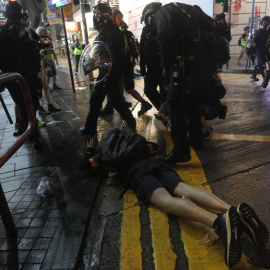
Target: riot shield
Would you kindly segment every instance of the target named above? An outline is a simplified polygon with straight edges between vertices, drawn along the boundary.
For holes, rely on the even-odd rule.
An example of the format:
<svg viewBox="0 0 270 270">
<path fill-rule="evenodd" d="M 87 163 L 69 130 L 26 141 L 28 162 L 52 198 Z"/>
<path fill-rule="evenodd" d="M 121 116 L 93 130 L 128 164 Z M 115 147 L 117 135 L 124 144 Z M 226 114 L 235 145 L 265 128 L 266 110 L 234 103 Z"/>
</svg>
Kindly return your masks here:
<svg viewBox="0 0 270 270">
<path fill-rule="evenodd" d="M 112 59 L 110 51 L 105 43 L 100 41 L 96 41 L 91 44 L 87 45 L 83 51 L 80 58 L 80 73 L 85 82 L 92 85 L 101 83 L 105 80 L 109 73 L 112 65 Z"/>
</svg>

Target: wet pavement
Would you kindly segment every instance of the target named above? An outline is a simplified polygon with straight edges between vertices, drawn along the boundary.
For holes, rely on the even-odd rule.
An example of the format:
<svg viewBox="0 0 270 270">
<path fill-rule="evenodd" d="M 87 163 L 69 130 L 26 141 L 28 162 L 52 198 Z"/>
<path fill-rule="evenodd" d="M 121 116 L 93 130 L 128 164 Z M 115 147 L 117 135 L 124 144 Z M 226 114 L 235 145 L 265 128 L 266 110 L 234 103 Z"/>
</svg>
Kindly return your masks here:
<svg viewBox="0 0 270 270">
<path fill-rule="evenodd" d="M 15 269 L 114 269 L 227 269 L 224 263 L 222 248 L 209 244 L 210 232 L 189 224 L 189 228 L 172 216 L 168 217 L 152 207 L 141 205 L 134 198 L 134 194 L 128 192 L 122 200 L 118 200 L 122 187 L 112 179 L 101 178 L 97 175 L 89 175 L 76 169 L 85 151 L 86 137 L 79 132 L 89 110 L 88 102 L 90 93 L 87 86 L 76 81 L 76 94 L 72 92 L 66 61 L 61 59 L 56 83 L 64 89 L 50 92 L 53 102 L 63 110 L 50 116 L 37 116 L 48 124 L 45 128 L 40 128 L 42 149 L 35 151 L 30 142 L 26 142 L 0 170 L 0 178 L 18 233 L 18 238 L 8 238 L 0 219 L 0 270 Z M 259 83 L 250 83 L 249 75 L 224 73 L 221 77 L 228 92 L 222 102 L 228 106 L 228 112 L 226 120 L 217 119 L 210 122 L 214 129 L 214 134 L 210 140 L 206 140 L 201 151 L 192 152 L 192 162 L 174 166 L 185 181 L 194 181 L 194 185 L 208 188 L 221 198 L 234 205 L 244 201 L 252 205 L 265 224 L 270 228 L 269 201 L 270 127 L 269 108 L 270 94 L 269 89 L 260 88 Z M 153 124 L 153 108 L 144 116 L 137 118 L 138 132 L 148 139 L 159 142 L 163 150 L 168 152 L 171 145 L 169 135 L 157 132 Z M 269 254 L 269 243 L 264 251 L 258 251 L 250 241 L 244 237 L 244 252 L 249 262 L 261 269 L 270 269 Z M 0 109 L 0 155 L 17 139 L 12 136 L 13 126 L 9 124 L 1 106 Z M 110 126 L 120 126 L 122 122 L 117 112 L 112 115 L 100 118 L 98 126 L 99 136 Z M 46 197 L 41 199 L 36 196 L 36 187 L 43 176 L 49 176 L 50 189 Z M 14 120 L 13 103 L 6 90 L 2 94 L 10 113 Z M 253 269 L 243 256 L 240 265 L 234 269 Z M 127 97 L 133 104 L 133 112 L 135 116 L 139 108 L 135 101 Z M 143 85 L 142 81 L 136 81 L 136 89 L 142 93 Z M 192 233 L 192 227 L 201 232 L 199 236 Z M 161 240 L 161 245 L 156 239 L 156 233 Z M 193 240 L 186 238 L 186 235 L 192 235 Z M 198 247 L 203 251 L 206 255 L 199 252 Z"/>
</svg>

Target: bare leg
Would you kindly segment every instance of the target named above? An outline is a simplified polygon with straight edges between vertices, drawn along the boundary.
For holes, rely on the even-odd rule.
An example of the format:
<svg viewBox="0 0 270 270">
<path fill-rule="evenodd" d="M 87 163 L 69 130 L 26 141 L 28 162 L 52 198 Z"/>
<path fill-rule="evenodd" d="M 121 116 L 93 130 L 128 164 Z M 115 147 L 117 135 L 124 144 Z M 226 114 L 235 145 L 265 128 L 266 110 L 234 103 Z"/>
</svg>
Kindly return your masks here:
<svg viewBox="0 0 270 270">
<path fill-rule="evenodd" d="M 149 200 L 149 202 L 163 211 L 168 214 L 173 214 L 179 217 L 187 220 L 200 222 L 209 226 L 212 227 L 214 222 L 218 216 L 198 206 L 190 200 L 174 197 L 171 196 L 165 188 L 159 188 L 154 191 Z"/>
<path fill-rule="evenodd" d="M 47 83 L 49 86 L 50 79 L 51 78 L 47 76 Z"/>
<path fill-rule="evenodd" d="M 231 206 L 222 200 L 212 193 L 206 190 L 196 187 L 191 186 L 181 182 L 181 184 L 180 182 L 176 188 L 175 187 L 174 193 L 177 197 L 181 197 L 183 194 L 195 203 L 200 205 L 203 207 L 211 209 L 220 211 L 221 212 L 226 212 Z"/>
<path fill-rule="evenodd" d="M 53 84 L 56 84 L 56 76 L 53 76 Z"/>
<path fill-rule="evenodd" d="M 47 104 L 48 104 L 52 103 L 50 101 L 49 90 L 47 80 L 45 73 L 43 73 L 42 79 L 43 87 L 42 92 L 43 90 L 43 95 L 46 100 Z"/>
<path fill-rule="evenodd" d="M 203 128 L 207 129 L 205 130 L 210 129 L 211 126 L 209 125 L 204 116 L 201 116 L 201 122 L 202 128 Z"/>
</svg>

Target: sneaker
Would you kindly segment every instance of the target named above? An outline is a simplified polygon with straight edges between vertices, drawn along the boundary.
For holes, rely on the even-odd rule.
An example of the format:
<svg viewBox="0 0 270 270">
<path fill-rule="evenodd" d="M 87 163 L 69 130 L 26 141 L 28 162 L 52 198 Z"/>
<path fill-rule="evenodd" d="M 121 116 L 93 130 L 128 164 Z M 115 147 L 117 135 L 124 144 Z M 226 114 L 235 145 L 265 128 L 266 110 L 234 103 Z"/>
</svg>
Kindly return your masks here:
<svg viewBox="0 0 270 270">
<path fill-rule="evenodd" d="M 17 134 L 20 126 L 20 124 L 21 123 L 17 122 L 16 121 L 13 133 L 14 137 L 15 136 L 17 135 L 14 135 L 14 133 Z"/>
<path fill-rule="evenodd" d="M 213 134 L 213 129 L 211 126 L 209 130 L 208 128 L 202 135 L 202 138 L 205 139 L 209 139 Z"/>
<path fill-rule="evenodd" d="M 140 111 L 138 111 L 138 116 L 139 116 L 145 113 L 152 108 L 152 105 L 146 101 L 143 101 L 141 107 Z"/>
<path fill-rule="evenodd" d="M 258 217 L 255 212 L 248 204 L 244 203 L 242 203 L 237 207 L 237 211 L 240 217 L 240 220 L 242 224 L 243 230 L 261 250 L 264 248 L 268 240 L 269 233 L 267 228 Z"/>
<path fill-rule="evenodd" d="M 38 118 L 37 121 L 38 127 L 45 127 L 46 126 L 46 122 L 40 121 Z"/>
<path fill-rule="evenodd" d="M 39 106 L 38 113 L 40 115 L 51 115 L 51 112 L 44 109 L 43 106 Z"/>
<path fill-rule="evenodd" d="M 224 247 L 225 251 L 225 261 L 226 265 L 230 267 L 238 263 L 241 257 L 242 253 L 242 246 L 240 237 L 241 233 L 240 226 L 240 218 L 235 208 L 231 207 L 227 212 L 221 214 L 217 214 L 218 216 L 213 225 L 215 232 L 219 237 Z"/>
<path fill-rule="evenodd" d="M 221 104 L 220 109 L 219 115 L 219 119 L 225 119 L 227 114 L 227 106 Z"/>
<path fill-rule="evenodd" d="M 190 154 L 176 154 L 172 152 L 166 156 L 164 161 L 169 164 L 181 163 L 190 161 L 191 159 L 191 158 Z"/>
<path fill-rule="evenodd" d="M 75 76 L 76 75 L 79 73 L 75 72 Z"/>
<path fill-rule="evenodd" d="M 53 90 L 60 90 L 63 89 L 55 84 L 53 86 Z"/>
<path fill-rule="evenodd" d="M 259 81 L 259 79 L 255 76 L 257 75 L 252 74 L 250 78 L 252 80 L 254 81 L 252 82 Z"/>
<path fill-rule="evenodd" d="M 53 107 L 55 106 L 51 103 L 52 104 L 48 104 L 48 111 L 50 111 L 52 113 L 58 112 L 62 110 L 59 108 Z"/>
</svg>

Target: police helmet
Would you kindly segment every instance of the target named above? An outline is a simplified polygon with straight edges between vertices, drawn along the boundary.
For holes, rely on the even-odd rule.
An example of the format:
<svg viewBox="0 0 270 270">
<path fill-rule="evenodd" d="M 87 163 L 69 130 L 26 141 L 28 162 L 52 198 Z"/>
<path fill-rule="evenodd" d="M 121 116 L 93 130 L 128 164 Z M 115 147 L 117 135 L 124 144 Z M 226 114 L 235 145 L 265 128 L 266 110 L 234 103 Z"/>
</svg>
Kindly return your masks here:
<svg viewBox="0 0 270 270">
<path fill-rule="evenodd" d="M 45 38 L 49 38 L 49 32 L 47 28 L 45 27 L 38 27 L 36 30 L 36 32 L 40 37 Z"/>
<path fill-rule="evenodd" d="M 11 2 L 5 6 L 5 9 L 4 14 L 7 19 L 19 21 L 23 19 L 23 9 L 21 5 L 16 2 Z"/>
<path fill-rule="evenodd" d="M 265 16 L 263 17 L 261 22 L 263 26 L 269 26 L 270 24 L 270 17 L 269 16 Z"/>
<path fill-rule="evenodd" d="M 153 15 L 161 8 L 162 4 L 163 3 L 157 2 L 153 2 L 149 4 L 144 7 L 141 18 L 141 24 L 144 21 L 146 25 L 147 25 L 153 24 Z"/>
<path fill-rule="evenodd" d="M 225 18 L 225 14 L 223 13 L 219 14 L 216 15 L 214 21 L 215 19 L 215 23 L 217 23 L 218 22 L 222 24 L 223 22 L 223 24 L 226 23 Z"/>
<path fill-rule="evenodd" d="M 110 17 L 112 14 L 112 10 L 108 3 L 104 2 L 102 3 L 98 3 L 95 7 L 94 5 L 93 11 L 94 15 L 93 18 L 94 28 L 99 31 L 102 27 L 103 25 L 107 23 L 110 18 Z"/>
</svg>

